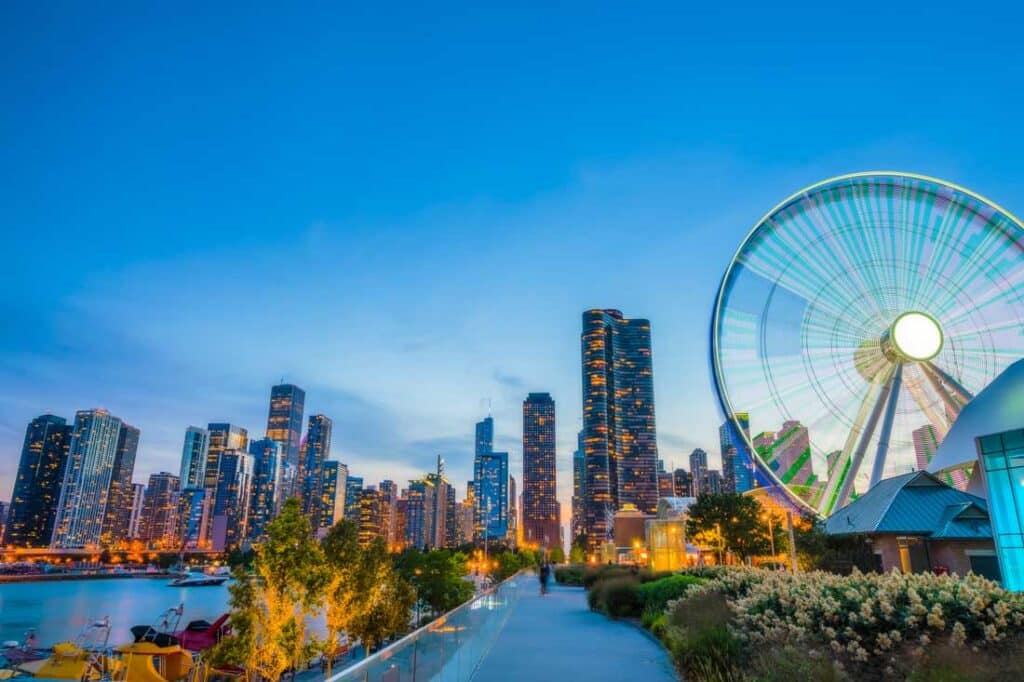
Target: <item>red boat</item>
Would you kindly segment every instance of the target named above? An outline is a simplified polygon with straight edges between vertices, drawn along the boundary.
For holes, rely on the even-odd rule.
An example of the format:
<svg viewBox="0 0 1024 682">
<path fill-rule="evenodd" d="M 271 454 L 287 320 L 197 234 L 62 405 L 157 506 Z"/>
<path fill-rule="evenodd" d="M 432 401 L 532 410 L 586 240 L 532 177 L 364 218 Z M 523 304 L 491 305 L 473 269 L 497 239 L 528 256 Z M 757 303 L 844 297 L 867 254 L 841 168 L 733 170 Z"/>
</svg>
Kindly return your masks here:
<svg viewBox="0 0 1024 682">
<path fill-rule="evenodd" d="M 230 634 L 230 627 L 227 623 L 229 615 L 225 613 L 212 623 L 205 620 L 192 621 L 183 629 L 174 633 L 182 647 L 193 652 L 199 652 L 210 648 L 220 641 L 222 637 Z"/>
</svg>

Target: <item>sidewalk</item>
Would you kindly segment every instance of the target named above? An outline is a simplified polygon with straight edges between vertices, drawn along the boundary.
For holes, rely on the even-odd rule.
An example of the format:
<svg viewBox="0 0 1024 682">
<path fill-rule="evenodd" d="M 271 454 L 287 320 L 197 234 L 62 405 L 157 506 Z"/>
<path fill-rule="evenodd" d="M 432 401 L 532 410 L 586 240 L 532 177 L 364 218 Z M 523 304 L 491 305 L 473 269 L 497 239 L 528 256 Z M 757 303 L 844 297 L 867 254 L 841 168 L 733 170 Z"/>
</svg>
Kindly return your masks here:
<svg viewBox="0 0 1024 682">
<path fill-rule="evenodd" d="M 553 585 L 548 596 L 540 597 L 534 585 L 528 585 L 488 655 L 484 659 L 473 680 L 479 682 L 538 680 L 594 681 L 635 679 L 647 682 L 673 682 L 678 680 L 668 655 L 659 644 L 633 625 L 611 620 L 601 614 L 588 611 L 584 589 Z"/>
</svg>

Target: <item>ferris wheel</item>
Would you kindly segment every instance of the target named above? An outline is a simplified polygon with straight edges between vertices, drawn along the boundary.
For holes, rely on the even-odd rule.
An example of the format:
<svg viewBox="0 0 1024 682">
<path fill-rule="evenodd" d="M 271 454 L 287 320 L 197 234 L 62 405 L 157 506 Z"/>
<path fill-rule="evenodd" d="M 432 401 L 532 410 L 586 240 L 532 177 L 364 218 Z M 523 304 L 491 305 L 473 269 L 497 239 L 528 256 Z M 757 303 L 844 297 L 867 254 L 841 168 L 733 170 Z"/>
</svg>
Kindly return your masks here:
<svg viewBox="0 0 1024 682">
<path fill-rule="evenodd" d="M 876 172 L 841 176 L 813 186 L 788 198 L 759 221 L 743 242 L 724 275 L 711 322 L 713 376 L 723 408 L 748 449 L 757 482 L 781 487 L 795 504 L 825 516 L 885 478 L 925 467 L 963 406 L 1011 362 L 1024 357 L 1024 227 L 1008 212 L 970 191 L 938 180 L 904 173 Z"/>
</svg>

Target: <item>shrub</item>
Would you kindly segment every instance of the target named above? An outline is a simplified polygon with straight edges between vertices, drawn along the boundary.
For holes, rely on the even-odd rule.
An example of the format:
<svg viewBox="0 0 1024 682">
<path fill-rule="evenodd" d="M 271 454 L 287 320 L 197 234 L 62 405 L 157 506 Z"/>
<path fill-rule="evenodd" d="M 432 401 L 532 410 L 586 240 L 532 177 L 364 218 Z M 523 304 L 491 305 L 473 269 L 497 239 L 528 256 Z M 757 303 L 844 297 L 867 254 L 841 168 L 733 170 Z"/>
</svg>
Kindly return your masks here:
<svg viewBox="0 0 1024 682">
<path fill-rule="evenodd" d="M 639 595 L 643 603 L 643 609 L 645 613 L 649 612 L 656 614 L 663 612 L 669 602 L 680 598 L 690 587 L 705 583 L 704 579 L 688 575 L 676 575 L 670 574 L 657 580 L 643 584 L 639 588 Z"/>
<path fill-rule="evenodd" d="M 697 680 L 729 682 L 742 679 L 739 665 L 744 649 L 742 641 L 731 630 L 732 614 L 725 596 L 714 591 L 706 591 L 677 604 L 672 611 L 670 622 L 666 627 L 664 638 L 678 666 L 690 677 Z"/>
<path fill-rule="evenodd" d="M 584 567 L 580 565 L 571 565 L 556 568 L 554 573 L 556 581 L 560 584 L 571 586 L 583 586 Z"/>
<path fill-rule="evenodd" d="M 602 610 L 609 616 L 613 618 L 635 618 L 640 616 L 643 609 L 643 602 L 639 593 L 640 584 L 636 578 L 631 576 L 625 576 L 604 581 L 602 588 Z"/>
<path fill-rule="evenodd" d="M 583 580 L 583 584 L 585 588 L 590 589 L 600 580 L 604 580 L 624 576 L 632 575 L 633 571 L 630 567 L 617 565 L 604 565 L 606 566 L 589 567 L 584 571 Z"/>
</svg>

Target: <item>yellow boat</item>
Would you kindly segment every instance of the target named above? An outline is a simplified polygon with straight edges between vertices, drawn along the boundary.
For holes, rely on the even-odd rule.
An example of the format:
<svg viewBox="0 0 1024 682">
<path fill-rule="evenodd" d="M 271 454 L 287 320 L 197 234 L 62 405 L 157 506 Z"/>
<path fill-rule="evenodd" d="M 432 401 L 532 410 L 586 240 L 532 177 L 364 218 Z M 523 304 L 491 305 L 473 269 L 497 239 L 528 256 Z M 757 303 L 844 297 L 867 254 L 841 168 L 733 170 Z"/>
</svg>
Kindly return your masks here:
<svg viewBox="0 0 1024 682">
<path fill-rule="evenodd" d="M 70 641 L 55 645 L 53 655 L 48 658 L 19 664 L 16 668 L 18 672 L 27 674 L 40 678 L 60 680 L 99 680 L 105 677 L 119 678 L 122 664 L 114 659 L 82 648 Z"/>
<path fill-rule="evenodd" d="M 178 645 L 160 646 L 151 641 L 140 641 L 116 647 L 115 651 L 120 655 L 120 663 L 123 667 L 123 675 L 114 675 L 114 679 L 123 679 L 127 682 L 175 682 L 187 678 L 193 666 L 192 654 Z"/>
</svg>

